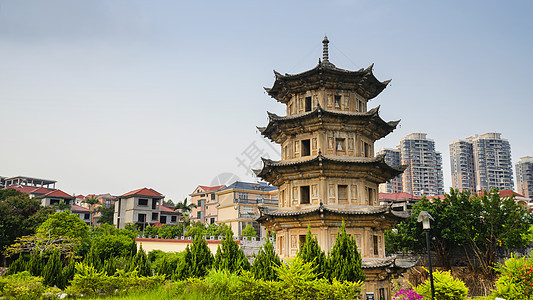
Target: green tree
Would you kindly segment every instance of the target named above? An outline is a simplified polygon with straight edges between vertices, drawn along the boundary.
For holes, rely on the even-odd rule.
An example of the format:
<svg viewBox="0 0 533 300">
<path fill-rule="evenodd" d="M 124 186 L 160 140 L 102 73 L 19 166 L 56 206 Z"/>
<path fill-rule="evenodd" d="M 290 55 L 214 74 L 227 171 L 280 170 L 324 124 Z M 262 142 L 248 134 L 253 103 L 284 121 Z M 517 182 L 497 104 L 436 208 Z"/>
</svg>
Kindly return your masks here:
<svg viewBox="0 0 533 300">
<path fill-rule="evenodd" d="M 281 265 L 281 261 L 278 255 L 274 252 L 274 247 L 269 238 L 264 245 L 260 247 L 259 252 L 253 257 L 255 258 L 252 266 L 251 267 L 251 272 L 255 279 L 260 279 L 268 281 L 274 281 L 278 279 L 277 272 L 274 270 Z M 267 232 L 267 239 L 269 235 Z"/>
<path fill-rule="evenodd" d="M 67 237 L 72 239 L 76 239 L 88 245 L 89 241 L 89 226 L 82 220 L 76 215 L 69 212 L 59 212 L 49 216 L 37 229 L 37 233 L 40 233 L 44 235 L 56 236 L 60 236 Z"/>
<path fill-rule="evenodd" d="M 51 206 L 55 211 L 63 212 L 70 211 L 71 209 L 71 205 L 67 204 L 64 200 L 60 200 L 60 202 Z"/>
<path fill-rule="evenodd" d="M 233 236 L 231 232 L 227 232 L 225 239 L 221 242 L 222 247 L 218 246 L 214 261 L 214 268 L 220 270 L 224 269 L 234 273 L 243 270 L 250 270 L 250 264 L 243 251 L 239 246 L 239 244 L 233 240 Z"/>
<path fill-rule="evenodd" d="M 153 275 L 152 272 L 149 260 L 148 259 L 146 253 L 141 246 L 134 257 L 133 256 L 132 264 L 130 268 L 130 272 L 131 271 L 136 267 L 140 276 L 148 277 Z"/>
<path fill-rule="evenodd" d="M 50 286 L 57 286 L 62 289 L 65 287 L 61 285 L 63 284 L 62 275 L 62 267 L 60 259 L 60 255 L 59 251 L 54 251 L 49 257 L 47 262 L 43 270 L 42 274 L 43 280 L 43 284 Z"/>
<path fill-rule="evenodd" d="M 339 281 L 347 281 L 356 282 L 365 280 L 365 275 L 361 269 L 362 260 L 357 248 L 356 242 L 354 238 L 346 233 L 344 220 L 341 227 L 341 228 L 337 235 L 334 245 L 327 259 L 328 272 L 328 276 L 331 280 L 335 279 Z"/>
<path fill-rule="evenodd" d="M 23 236 L 34 234 L 38 226 L 45 221 L 48 215 L 53 213 L 53 209 L 46 207 L 42 207 L 39 199 L 31 199 L 26 195 L 13 189 L 7 189 L 5 190 L 0 190 L 0 259 L 4 259 L 4 252 L 7 247 L 15 242 L 16 239 Z"/>
<path fill-rule="evenodd" d="M 82 202 L 87 204 L 89 205 L 90 215 L 90 222 L 91 226 L 95 224 L 93 224 L 93 219 L 94 205 L 99 204 L 100 202 L 98 198 L 94 195 L 89 196 L 91 197 L 86 197 Z"/>
<path fill-rule="evenodd" d="M 211 268 L 213 264 L 213 256 L 210 250 L 207 245 L 207 242 L 200 236 L 195 236 L 192 245 L 186 247 L 184 255 L 182 261 L 181 259 L 176 270 L 175 278 L 180 279 L 185 279 L 191 277 L 202 278 L 206 276 L 208 272 Z"/>
<path fill-rule="evenodd" d="M 206 228 L 204 224 L 200 222 L 193 222 L 191 227 L 186 228 L 185 236 L 198 237 L 196 236 L 202 237 L 206 235 Z"/>
<path fill-rule="evenodd" d="M 113 225 L 114 213 L 115 207 L 116 206 L 112 205 L 109 207 L 101 206 L 97 208 L 96 212 L 100 213 L 100 217 L 98 218 L 97 223 L 102 224 L 106 224 Z"/>
<path fill-rule="evenodd" d="M 254 227 L 249 224 L 247 224 L 247 225 L 242 231 L 242 236 L 248 237 L 248 240 L 252 239 L 250 238 L 253 237 L 257 237 L 257 234 L 254 228 Z"/>
<path fill-rule="evenodd" d="M 325 253 L 321 250 L 317 240 L 311 233 L 310 226 L 308 226 L 308 229 L 305 242 L 304 244 L 300 245 L 300 249 L 297 255 L 302 259 L 304 263 L 311 263 L 315 273 L 317 274 L 317 278 L 327 278 L 326 270 L 327 266 L 327 262 Z"/>
<path fill-rule="evenodd" d="M 178 202 L 175 206 L 174 208 L 175 210 L 179 210 L 184 214 L 191 212 L 192 208 L 196 208 L 197 206 L 196 204 L 192 203 L 188 203 L 188 199 L 186 197 L 182 202 Z"/>
</svg>

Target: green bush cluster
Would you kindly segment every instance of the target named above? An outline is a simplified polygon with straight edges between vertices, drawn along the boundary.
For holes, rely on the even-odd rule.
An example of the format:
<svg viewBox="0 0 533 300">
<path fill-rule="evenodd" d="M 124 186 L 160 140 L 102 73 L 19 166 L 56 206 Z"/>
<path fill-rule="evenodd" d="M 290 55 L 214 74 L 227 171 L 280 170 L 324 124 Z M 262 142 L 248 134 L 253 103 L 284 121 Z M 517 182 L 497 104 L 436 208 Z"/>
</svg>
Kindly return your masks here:
<svg viewBox="0 0 533 300">
<path fill-rule="evenodd" d="M 506 299 L 514 299 L 518 300 L 533 299 L 533 258 L 531 253 L 529 257 L 522 257 L 518 258 L 514 256 L 506 260 L 504 264 L 498 264 L 495 270 L 500 273 L 500 275 L 495 284 L 495 288 L 490 298 L 491 299 L 498 297 Z"/>
<path fill-rule="evenodd" d="M 437 271 L 439 270 L 433 272 L 434 284 L 435 295 L 435 299 L 444 300 L 460 300 L 467 299 L 468 289 L 462 281 L 451 276 L 450 271 Z M 414 289 L 418 294 L 422 296 L 426 299 L 431 299 L 431 290 L 430 279 L 419 285 Z"/>
<path fill-rule="evenodd" d="M 12 275 L 8 275 L 4 277 L 0 277 L 0 295 L 6 298 L 21 299 L 40 299 L 42 294 L 46 291 L 46 286 L 42 282 L 42 278 L 32 276 L 29 271 L 25 271 Z"/>
<path fill-rule="evenodd" d="M 67 293 L 76 296 L 85 295 L 83 296 L 109 295 L 122 294 L 129 290 L 144 291 L 149 290 L 162 285 L 165 281 L 165 277 L 160 275 L 145 277 L 147 276 L 140 276 L 137 270 L 126 272 L 123 269 L 118 271 L 112 276 L 107 275 L 104 271 L 97 271 L 94 267 L 85 265 L 81 263 L 76 263 L 76 273 L 70 285 L 67 289 Z"/>
</svg>

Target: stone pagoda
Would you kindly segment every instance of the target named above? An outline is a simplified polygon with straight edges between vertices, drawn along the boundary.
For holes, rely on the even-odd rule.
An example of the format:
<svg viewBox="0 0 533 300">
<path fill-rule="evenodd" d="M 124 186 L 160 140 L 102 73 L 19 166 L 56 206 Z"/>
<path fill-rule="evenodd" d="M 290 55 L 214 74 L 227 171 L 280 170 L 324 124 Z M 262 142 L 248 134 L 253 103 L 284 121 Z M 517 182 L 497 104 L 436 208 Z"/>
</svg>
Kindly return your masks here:
<svg viewBox="0 0 533 300">
<path fill-rule="evenodd" d="M 391 80 L 380 82 L 373 74 L 372 65 L 365 69 L 350 71 L 338 68 L 328 60 L 328 40 L 326 36 L 323 41 L 323 57 L 316 67 L 300 74 L 284 75 L 274 71 L 276 80 L 271 88 L 266 88 L 267 93 L 276 100 L 286 105 L 286 117 L 268 113 L 269 121 L 268 126 L 258 128 L 263 136 L 281 145 L 281 161 L 275 161 L 263 158 L 263 168 L 255 171 L 256 175 L 279 188 L 279 206 L 274 209 L 262 208 L 257 220 L 269 229 L 277 234 L 276 251 L 281 258 L 295 257 L 300 244 L 304 242 L 308 225 L 323 251 L 331 251 L 343 219 L 347 233 L 355 238 L 362 257 L 363 270 L 366 274 L 365 291 L 369 295 L 375 295 L 375 299 L 391 299 L 390 277 L 397 269 L 395 257 L 385 257 L 384 231 L 393 227 L 403 217 L 392 211 L 389 206 L 379 204 L 378 185 L 398 176 L 406 168 L 388 166 L 384 160 L 384 155 L 374 156 L 374 143 L 394 130 L 400 121 L 385 122 L 379 115 L 379 107 L 367 110 L 367 102 L 381 93 Z"/>
</svg>

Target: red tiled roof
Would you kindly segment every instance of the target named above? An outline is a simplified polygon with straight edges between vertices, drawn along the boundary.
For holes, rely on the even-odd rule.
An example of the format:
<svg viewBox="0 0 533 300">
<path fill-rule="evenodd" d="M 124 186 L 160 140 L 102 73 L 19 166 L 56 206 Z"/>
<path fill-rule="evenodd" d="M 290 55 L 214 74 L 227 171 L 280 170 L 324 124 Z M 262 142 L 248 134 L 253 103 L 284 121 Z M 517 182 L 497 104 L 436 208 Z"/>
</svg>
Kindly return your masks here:
<svg viewBox="0 0 533 300">
<path fill-rule="evenodd" d="M 4 189 L 14 189 L 25 194 L 45 194 L 50 192 L 54 190 L 52 190 L 42 187 L 27 186 L 15 185 L 12 185 Z"/>
<path fill-rule="evenodd" d="M 513 195 L 517 197 L 524 197 L 524 196 L 511 190 L 500 190 L 499 193 L 500 197 L 512 197 Z"/>
<path fill-rule="evenodd" d="M 64 198 L 72 199 L 76 198 L 58 189 L 45 194 L 43 197 L 55 197 Z"/>
<path fill-rule="evenodd" d="M 137 190 L 131 191 L 121 196 L 122 197 L 130 196 L 135 195 L 147 196 L 158 197 L 163 197 L 163 195 L 156 191 L 150 188 L 142 188 Z"/>
<path fill-rule="evenodd" d="M 71 211 L 74 212 L 90 212 L 90 210 L 86 208 L 82 207 L 78 205 L 73 204 L 71 208 Z"/>
<path fill-rule="evenodd" d="M 225 185 L 213 186 L 212 187 L 206 186 L 200 186 L 202 185 L 198 186 L 203 189 L 203 190 L 207 192 L 215 190 L 218 190 L 224 187 L 225 187 Z"/>
<path fill-rule="evenodd" d="M 160 211 L 165 212 L 173 212 L 177 213 L 178 211 L 175 210 L 166 206 L 163 205 L 160 207 Z"/>
<path fill-rule="evenodd" d="M 84 196 L 80 194 L 81 195 L 77 195 L 76 198 L 79 199 L 83 199 L 86 197 Z"/>
<path fill-rule="evenodd" d="M 406 199 L 420 199 L 408 193 L 404 192 L 401 193 L 379 193 L 379 199 L 395 200 Z"/>
</svg>

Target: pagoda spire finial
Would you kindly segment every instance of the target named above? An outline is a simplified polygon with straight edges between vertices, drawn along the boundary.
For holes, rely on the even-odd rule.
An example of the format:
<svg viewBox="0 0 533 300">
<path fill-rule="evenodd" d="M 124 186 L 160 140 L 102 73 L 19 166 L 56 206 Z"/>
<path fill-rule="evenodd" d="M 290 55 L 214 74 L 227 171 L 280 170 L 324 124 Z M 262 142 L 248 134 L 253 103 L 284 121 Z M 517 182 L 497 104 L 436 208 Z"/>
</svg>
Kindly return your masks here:
<svg viewBox="0 0 533 300">
<path fill-rule="evenodd" d="M 322 40 L 323 46 L 323 61 L 329 61 L 328 47 L 329 41 L 326 35 L 325 34 L 323 41 Z"/>
</svg>

